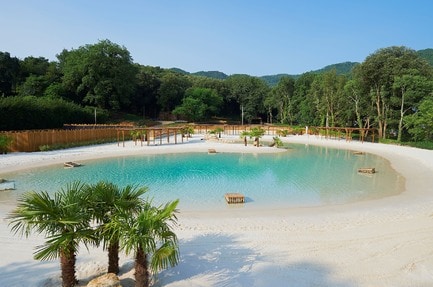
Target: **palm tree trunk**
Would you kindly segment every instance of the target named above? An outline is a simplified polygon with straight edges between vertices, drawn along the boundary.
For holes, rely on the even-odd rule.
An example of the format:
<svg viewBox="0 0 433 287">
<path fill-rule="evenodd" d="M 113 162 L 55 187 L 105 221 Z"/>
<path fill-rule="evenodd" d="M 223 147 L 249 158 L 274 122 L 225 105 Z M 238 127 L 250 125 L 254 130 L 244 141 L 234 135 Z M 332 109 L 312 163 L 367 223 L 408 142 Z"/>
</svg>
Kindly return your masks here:
<svg viewBox="0 0 433 287">
<path fill-rule="evenodd" d="M 147 254 L 145 254 L 142 248 L 138 248 L 136 256 L 135 265 L 135 287 L 149 287 L 150 285 L 150 273 L 148 269 Z"/>
<path fill-rule="evenodd" d="M 60 262 L 61 268 L 62 286 L 65 287 L 71 287 L 75 286 L 78 282 L 78 281 L 75 276 L 75 267 L 76 257 L 74 251 L 62 250 L 60 252 Z"/>
<path fill-rule="evenodd" d="M 117 240 L 112 240 L 114 241 L 110 242 L 108 249 L 108 273 L 112 273 L 117 274 L 119 273 L 119 241 Z"/>
</svg>

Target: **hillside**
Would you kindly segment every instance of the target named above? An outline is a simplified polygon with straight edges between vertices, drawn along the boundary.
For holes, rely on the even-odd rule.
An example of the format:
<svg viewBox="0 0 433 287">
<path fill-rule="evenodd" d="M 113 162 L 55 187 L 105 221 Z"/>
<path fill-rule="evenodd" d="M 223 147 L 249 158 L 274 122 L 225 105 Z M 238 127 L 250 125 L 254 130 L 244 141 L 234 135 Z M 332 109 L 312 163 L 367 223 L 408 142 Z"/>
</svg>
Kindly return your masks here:
<svg viewBox="0 0 433 287">
<path fill-rule="evenodd" d="M 337 74 L 342 75 L 346 75 L 350 74 L 353 67 L 359 64 L 358 62 L 342 62 L 344 63 L 339 63 L 326 66 L 324 68 L 317 70 L 311 72 L 316 73 L 321 73 L 329 71 L 335 69 Z"/>
<path fill-rule="evenodd" d="M 345 62 L 329 65 L 317 70 L 309 71 L 311 73 L 321 73 L 329 71 L 335 69 L 337 74 L 342 75 L 349 75 L 354 66 L 360 64 L 357 62 L 352 62 L 349 61 Z M 207 77 L 217 79 L 225 79 L 230 76 L 222 72 L 218 71 L 201 71 L 193 73 L 188 72 L 178 68 L 169 69 L 179 73 L 191 75 Z M 292 75 L 288 74 L 282 73 L 281 74 L 269 75 L 258 77 L 265 81 L 270 87 L 277 85 L 279 81 L 282 77 L 287 76 L 292 77 L 296 79 L 301 75 L 299 74 Z M 419 56 L 425 59 L 433 66 L 433 49 L 429 48 L 430 49 L 418 50 L 417 53 Z"/>
<path fill-rule="evenodd" d="M 201 71 L 193 73 L 188 72 L 179 68 L 170 68 L 169 70 L 173 71 L 177 73 L 188 75 L 199 76 L 212 78 L 217 79 L 225 79 L 229 76 L 224 73 L 219 71 Z"/>
<path fill-rule="evenodd" d="M 336 70 L 336 73 L 340 75 L 346 75 L 350 74 L 353 67 L 360 63 L 354 62 L 344 62 L 342 63 L 334 64 L 326 66 L 325 67 L 318 70 L 310 71 L 310 73 L 322 73 L 333 70 Z M 278 74 L 276 75 L 268 75 L 260 77 L 262 79 L 271 87 L 277 85 L 280 79 L 285 76 L 293 77 L 295 79 L 299 77 L 300 77 L 300 75 Z"/>
<path fill-rule="evenodd" d="M 418 55 L 423 58 L 426 59 L 429 64 L 433 66 L 433 49 L 429 48 L 430 49 L 418 50 L 417 53 Z"/>
</svg>

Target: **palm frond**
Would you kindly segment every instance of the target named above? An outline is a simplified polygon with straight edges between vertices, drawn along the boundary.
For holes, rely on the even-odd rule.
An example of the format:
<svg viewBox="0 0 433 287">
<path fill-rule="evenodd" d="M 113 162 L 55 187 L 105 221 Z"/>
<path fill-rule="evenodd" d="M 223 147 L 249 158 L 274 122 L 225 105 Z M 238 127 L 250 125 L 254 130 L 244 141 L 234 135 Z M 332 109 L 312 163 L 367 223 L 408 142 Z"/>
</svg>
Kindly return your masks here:
<svg viewBox="0 0 433 287">
<path fill-rule="evenodd" d="M 179 254 L 178 250 L 177 245 L 172 243 L 173 242 L 167 242 L 159 248 L 152 254 L 151 265 L 152 270 L 156 272 L 156 271 L 177 265 L 179 261 Z"/>
</svg>

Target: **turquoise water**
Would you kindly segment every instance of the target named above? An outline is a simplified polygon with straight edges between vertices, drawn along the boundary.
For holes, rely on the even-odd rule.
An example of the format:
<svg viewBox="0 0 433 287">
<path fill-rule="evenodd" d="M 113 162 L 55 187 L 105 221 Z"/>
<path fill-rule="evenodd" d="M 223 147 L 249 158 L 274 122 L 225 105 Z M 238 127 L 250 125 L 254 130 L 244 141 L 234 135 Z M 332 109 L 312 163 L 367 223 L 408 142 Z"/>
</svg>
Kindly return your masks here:
<svg viewBox="0 0 433 287">
<path fill-rule="evenodd" d="M 148 196 L 153 198 L 155 203 L 161 203 L 180 198 L 180 208 L 196 209 L 194 210 L 229 208 L 224 200 L 224 193 L 235 192 L 243 193 L 248 201 L 242 208 L 265 207 L 269 206 L 276 207 L 313 206 L 344 203 L 362 200 L 378 198 L 402 192 L 404 187 L 404 178 L 391 169 L 387 160 L 370 154 L 356 155 L 350 151 L 303 145 L 292 145 L 287 152 L 272 154 L 219 153 L 215 154 L 199 153 L 131 156 L 83 162 L 84 167 L 65 169 L 58 166 L 32 170 L 13 174 L 17 190 L 1 194 L 1 201 L 13 201 L 25 191 L 32 190 L 56 191 L 75 179 L 91 183 L 106 179 L 121 186 L 131 184 L 149 187 Z M 357 169 L 361 167 L 375 167 L 378 172 L 371 176 L 357 174 Z"/>
</svg>

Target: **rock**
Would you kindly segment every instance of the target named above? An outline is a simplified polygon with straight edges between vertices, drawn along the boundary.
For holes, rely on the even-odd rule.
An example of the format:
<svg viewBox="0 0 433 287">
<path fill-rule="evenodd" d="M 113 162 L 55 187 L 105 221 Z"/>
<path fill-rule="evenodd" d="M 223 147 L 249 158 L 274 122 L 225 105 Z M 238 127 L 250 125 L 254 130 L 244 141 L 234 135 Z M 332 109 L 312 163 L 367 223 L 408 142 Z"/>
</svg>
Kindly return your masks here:
<svg viewBox="0 0 433 287">
<path fill-rule="evenodd" d="M 92 280 L 87 284 L 87 287 L 121 287 L 119 278 L 118 277 L 118 276 L 113 273 L 110 273 L 103 275 Z"/>
</svg>

